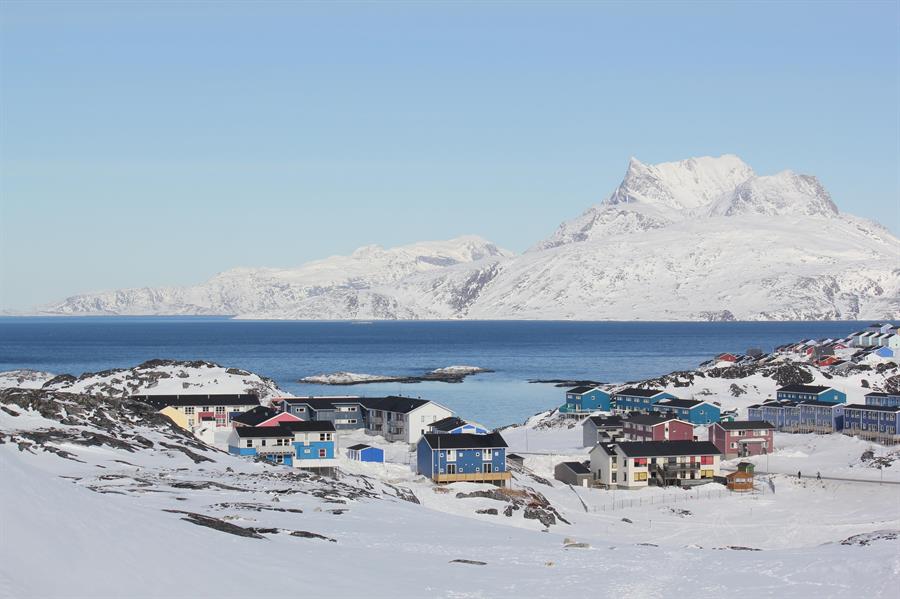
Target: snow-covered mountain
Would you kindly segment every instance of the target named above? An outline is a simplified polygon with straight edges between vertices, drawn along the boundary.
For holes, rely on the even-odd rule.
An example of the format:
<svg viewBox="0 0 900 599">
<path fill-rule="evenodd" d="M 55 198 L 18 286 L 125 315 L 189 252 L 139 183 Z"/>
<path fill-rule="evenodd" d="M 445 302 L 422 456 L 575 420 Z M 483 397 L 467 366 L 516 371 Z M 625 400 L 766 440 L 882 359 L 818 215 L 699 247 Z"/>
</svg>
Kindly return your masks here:
<svg viewBox="0 0 900 599">
<path fill-rule="evenodd" d="M 238 315 L 250 312 L 286 310 L 305 301 L 315 304 L 318 297 L 332 298 L 346 296 L 349 303 L 360 303 L 377 318 L 415 318 L 414 313 L 404 314 L 402 307 L 382 300 L 377 296 L 370 300 L 365 291 L 376 286 L 390 285 L 410 275 L 440 270 L 453 265 L 486 259 L 508 257 L 512 254 L 476 236 L 464 236 L 446 241 L 424 242 L 388 249 L 375 245 L 361 247 L 348 256 L 334 256 L 288 269 L 264 268 L 236 268 L 220 273 L 204 283 L 190 287 L 136 288 L 73 296 L 46 308 L 45 312 L 65 314 L 170 315 Z"/>
<path fill-rule="evenodd" d="M 293 269 L 236 269 L 222 274 L 201 285 L 183 288 L 139 289 L 75 296 L 47 309 L 54 314 L 235 314 L 242 318 L 308 319 L 415 319 L 419 318 L 639 320 L 900 319 L 900 241 L 876 223 L 841 213 L 817 178 L 788 171 L 761 177 L 736 156 L 726 155 L 650 165 L 631 159 L 622 183 L 604 200 L 568 222 L 520 256 L 514 256 L 481 239 L 470 237 L 385 250 L 377 247 L 362 248 L 350 256 L 329 258 Z"/>
</svg>

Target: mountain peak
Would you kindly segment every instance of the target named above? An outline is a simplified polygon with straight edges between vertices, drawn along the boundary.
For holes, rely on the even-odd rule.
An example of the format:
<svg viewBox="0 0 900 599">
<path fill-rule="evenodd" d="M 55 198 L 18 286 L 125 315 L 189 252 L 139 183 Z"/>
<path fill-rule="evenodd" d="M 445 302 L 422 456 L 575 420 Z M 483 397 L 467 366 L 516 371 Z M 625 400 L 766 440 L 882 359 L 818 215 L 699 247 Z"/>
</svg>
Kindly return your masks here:
<svg viewBox="0 0 900 599">
<path fill-rule="evenodd" d="M 632 156 L 621 184 L 602 204 L 609 205 L 644 203 L 666 210 L 692 210 L 715 201 L 732 191 L 736 186 L 754 176 L 753 170 L 739 158 L 731 153 L 716 157 L 705 156 L 678 161 L 647 165 Z"/>
<path fill-rule="evenodd" d="M 837 216 L 839 212 L 830 195 L 815 176 L 800 174 L 790 170 L 785 170 L 774 175 L 754 177 L 737 186 L 733 193 L 721 199 L 712 205 L 709 211 L 710 216 L 733 216 L 750 214 L 772 216 L 795 215 L 829 217 Z"/>
</svg>

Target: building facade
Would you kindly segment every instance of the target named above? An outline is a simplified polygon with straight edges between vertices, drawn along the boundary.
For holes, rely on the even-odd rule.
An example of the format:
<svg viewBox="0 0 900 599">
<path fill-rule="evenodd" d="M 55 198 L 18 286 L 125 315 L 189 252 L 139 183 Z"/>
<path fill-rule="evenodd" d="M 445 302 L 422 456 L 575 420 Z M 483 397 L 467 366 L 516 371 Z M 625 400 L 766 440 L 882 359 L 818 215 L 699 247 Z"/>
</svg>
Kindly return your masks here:
<svg viewBox="0 0 900 599">
<path fill-rule="evenodd" d="M 900 393 L 873 392 L 865 395 L 865 404 L 872 406 L 882 406 L 893 407 L 900 406 Z"/>
<path fill-rule="evenodd" d="M 846 393 L 837 390 L 831 387 L 812 385 L 792 384 L 777 389 L 777 399 L 781 401 L 794 401 L 798 402 L 807 401 L 815 401 L 829 403 L 846 403 Z"/>
<path fill-rule="evenodd" d="M 566 391 L 566 403 L 560 408 L 560 412 L 566 414 L 578 414 L 589 413 L 595 411 L 611 411 L 611 394 L 603 389 L 595 386 L 579 386 Z"/>
<path fill-rule="evenodd" d="M 900 406 L 892 406 L 852 404 L 844 407 L 844 433 L 866 439 L 890 445 L 900 443 Z"/>
<path fill-rule="evenodd" d="M 658 412 L 666 412 L 674 414 L 680 420 L 696 425 L 706 425 L 719 420 L 721 416 L 721 411 L 719 407 L 708 402 L 697 400 L 675 399 L 664 399 L 653 405 L 652 410 Z"/>
<path fill-rule="evenodd" d="M 160 411 L 167 408 L 180 412 L 184 417 L 188 431 L 199 425 L 203 418 L 213 418 L 216 428 L 223 428 L 230 427 L 233 418 L 251 409 L 260 405 L 258 396 L 253 394 L 187 394 L 165 395 L 143 395 L 130 395 L 130 399 L 147 403 Z"/>
<path fill-rule="evenodd" d="M 438 483 L 444 483 L 464 481 L 469 482 L 485 482 L 504 486 L 511 477 L 506 465 L 506 442 L 499 433 L 479 434 L 433 434 L 427 433 L 421 437 L 417 445 L 417 473 L 425 476 Z"/>
<path fill-rule="evenodd" d="M 653 389 L 627 388 L 616 392 L 613 396 L 611 407 L 614 411 L 619 412 L 639 411 L 646 412 L 651 411 L 653 405 L 664 399 L 676 399 L 674 396 L 661 390 Z"/>
<path fill-rule="evenodd" d="M 709 426 L 709 439 L 723 455 L 727 459 L 772 453 L 774 449 L 774 425 L 765 421 L 758 420 L 754 421 L 741 421 L 719 422 L 714 423 Z"/>
<path fill-rule="evenodd" d="M 623 435 L 623 420 L 622 416 L 616 415 L 610 416 L 590 416 L 582 422 L 583 436 L 583 447 L 593 447 L 595 444 L 604 440 L 612 440 Z"/>
<path fill-rule="evenodd" d="M 693 424 L 677 419 L 674 415 L 659 413 L 633 413 L 623 419 L 623 435 L 625 441 L 666 441 L 670 440 L 689 441 L 693 440 Z"/>
<path fill-rule="evenodd" d="M 641 442 L 599 443 L 590 452 L 590 469 L 596 483 L 607 488 L 632 489 L 644 488 L 652 484 L 660 486 L 689 486 L 711 482 L 718 476 L 721 453 L 712 443 L 705 441 L 664 441 L 660 442 Z"/>
</svg>

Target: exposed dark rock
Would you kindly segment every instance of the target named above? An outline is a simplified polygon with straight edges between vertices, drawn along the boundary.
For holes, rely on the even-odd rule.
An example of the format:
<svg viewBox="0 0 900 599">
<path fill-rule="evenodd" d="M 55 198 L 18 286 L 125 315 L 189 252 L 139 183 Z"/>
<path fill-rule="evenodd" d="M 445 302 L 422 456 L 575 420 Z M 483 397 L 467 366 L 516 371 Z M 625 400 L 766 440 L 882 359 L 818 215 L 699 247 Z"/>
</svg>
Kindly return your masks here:
<svg viewBox="0 0 900 599">
<path fill-rule="evenodd" d="M 487 565 L 487 563 L 482 561 L 463 559 L 454 559 L 448 563 L 457 563 L 473 565 Z"/>
<path fill-rule="evenodd" d="M 486 508 L 484 509 L 480 509 L 476 510 L 476 513 L 479 514 L 494 515 L 498 515 L 498 510 L 495 508 Z"/>
</svg>

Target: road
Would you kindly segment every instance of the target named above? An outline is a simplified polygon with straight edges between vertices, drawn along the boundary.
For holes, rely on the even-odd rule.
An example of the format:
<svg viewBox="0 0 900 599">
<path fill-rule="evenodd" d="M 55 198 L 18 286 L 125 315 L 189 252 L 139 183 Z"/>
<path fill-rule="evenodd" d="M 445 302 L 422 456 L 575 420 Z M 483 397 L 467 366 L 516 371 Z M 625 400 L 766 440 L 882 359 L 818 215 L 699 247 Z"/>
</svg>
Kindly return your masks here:
<svg viewBox="0 0 900 599">
<path fill-rule="evenodd" d="M 821 476 L 821 480 L 827 480 L 859 483 L 900 485 L 900 481 L 891 480 L 869 479 L 860 479 L 837 477 Z M 796 473 L 786 472 L 774 472 L 762 471 L 757 469 L 754 474 L 758 476 L 763 475 L 776 474 L 793 477 L 796 477 Z M 811 479 L 815 480 L 819 478 L 815 474 L 811 475 L 802 475 L 802 479 Z M 724 472 L 732 472 L 737 469 L 732 468 L 720 468 Z"/>
</svg>

